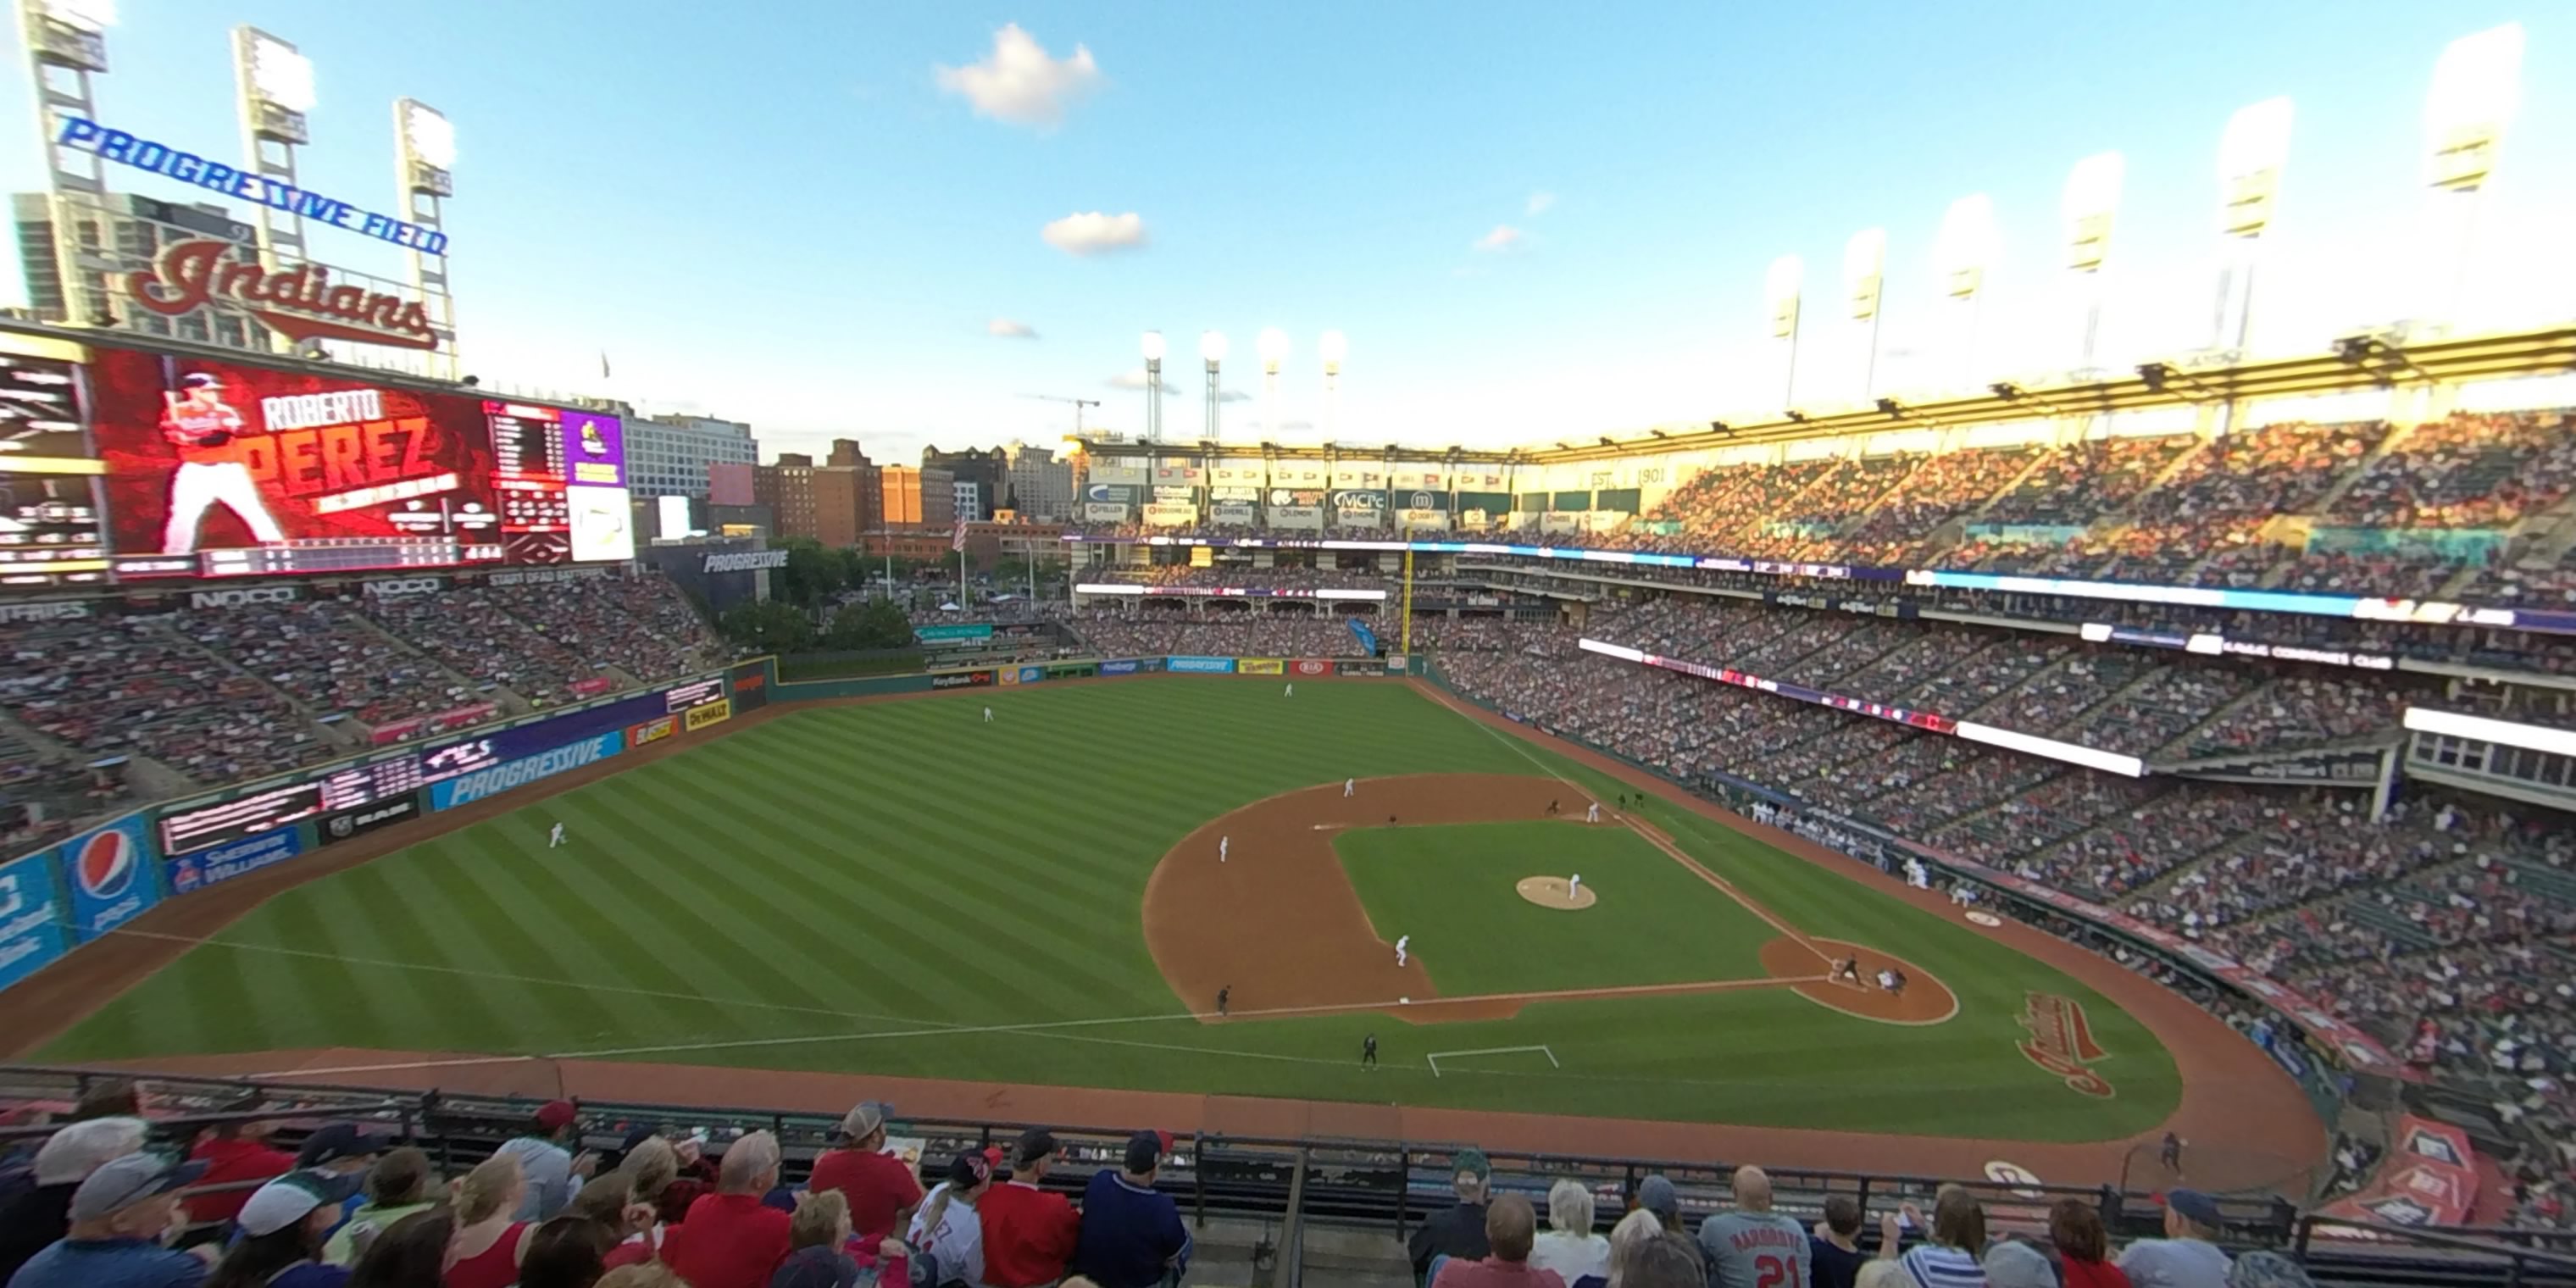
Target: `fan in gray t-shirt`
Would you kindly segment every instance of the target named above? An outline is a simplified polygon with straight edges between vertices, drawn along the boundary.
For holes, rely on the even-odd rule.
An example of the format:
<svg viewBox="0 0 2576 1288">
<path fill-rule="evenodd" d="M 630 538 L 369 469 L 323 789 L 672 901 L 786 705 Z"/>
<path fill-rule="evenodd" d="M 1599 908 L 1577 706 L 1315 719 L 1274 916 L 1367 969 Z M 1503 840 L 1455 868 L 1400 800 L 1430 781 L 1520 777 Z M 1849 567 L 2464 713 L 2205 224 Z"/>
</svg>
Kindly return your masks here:
<svg viewBox="0 0 2576 1288">
<path fill-rule="evenodd" d="M 1740 1167 L 1731 1178 L 1735 1209 L 1710 1215 L 1701 1225 L 1698 1239 L 1709 1261 L 1713 1288 L 1806 1288 L 1811 1252 L 1807 1231 L 1794 1219 L 1771 1211 L 1772 1191 L 1767 1174 L 1755 1166 Z"/>
</svg>

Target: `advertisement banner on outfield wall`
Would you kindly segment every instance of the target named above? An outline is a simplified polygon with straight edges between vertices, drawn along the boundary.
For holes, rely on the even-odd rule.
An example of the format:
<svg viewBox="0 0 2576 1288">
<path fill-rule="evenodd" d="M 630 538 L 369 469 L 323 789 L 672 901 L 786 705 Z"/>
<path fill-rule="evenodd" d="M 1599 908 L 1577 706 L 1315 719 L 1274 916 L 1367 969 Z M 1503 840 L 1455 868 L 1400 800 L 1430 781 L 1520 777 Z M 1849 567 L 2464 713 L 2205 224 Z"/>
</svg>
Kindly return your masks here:
<svg viewBox="0 0 2576 1288">
<path fill-rule="evenodd" d="M 916 627 L 914 631 L 917 640 L 924 643 L 983 642 L 992 639 L 994 628 L 990 623 L 976 624 L 928 625 Z"/>
<path fill-rule="evenodd" d="M 1289 664 L 1290 672 L 1299 676 L 1314 677 L 1333 674 L 1333 663 L 1327 660 L 1315 659 L 1298 659 Z"/>
<path fill-rule="evenodd" d="M 747 714 L 765 706 L 768 696 L 768 679 L 766 666 L 761 661 L 735 665 L 727 670 L 729 693 L 736 714 Z"/>
<path fill-rule="evenodd" d="M 1050 673 L 1048 668 L 1038 665 L 1029 665 L 1010 669 L 1018 676 L 1016 682 L 1020 684 L 1037 684 L 1048 678 Z"/>
<path fill-rule="evenodd" d="M 941 690 L 993 686 L 996 681 L 996 674 L 990 670 L 978 670 L 969 672 L 954 672 L 934 674 L 929 677 L 930 689 Z"/>
<path fill-rule="evenodd" d="M 1342 676 L 1363 677 L 1383 677 L 1386 673 L 1386 665 L 1377 659 L 1341 659 L 1334 662 L 1335 673 Z"/>
<path fill-rule="evenodd" d="M 418 818 L 427 812 L 420 798 L 420 792 L 416 790 L 401 795 L 324 815 L 316 821 L 316 837 L 321 845 L 329 845 L 353 839 L 381 829 Z"/>
<path fill-rule="evenodd" d="M 1268 507 L 1268 525 L 1274 528 L 1300 530 L 1321 530 L 1324 526 L 1324 512 L 1321 507 L 1312 505 L 1286 506 L 1274 504 Z"/>
<path fill-rule="evenodd" d="M 1079 678 L 1089 678 L 1102 673 L 1100 665 L 1083 661 L 1082 663 L 1048 663 L 1043 669 L 1044 677 L 1048 679 Z"/>
<path fill-rule="evenodd" d="M 1106 676 L 1130 675 L 1138 673 L 1140 666 L 1138 661 L 1131 659 L 1104 660 L 1099 666 L 1099 675 Z"/>
<path fill-rule="evenodd" d="M 474 771 L 430 785 L 432 809 L 445 810 L 481 800 L 539 780 L 584 767 L 620 753 L 626 747 L 622 728 L 577 742 Z"/>
<path fill-rule="evenodd" d="M 172 894 L 183 895 L 296 858 L 305 852 L 301 826 L 291 824 L 168 861 L 165 865 Z"/>
<path fill-rule="evenodd" d="M 0 865 L 0 989 L 5 989 L 61 957 L 68 949 L 64 933 L 60 890 L 55 871 L 55 850 L 46 850 Z"/>
<path fill-rule="evenodd" d="M 1285 664 L 1282 659 L 1272 658 L 1244 658 L 1237 661 L 1237 671 L 1242 674 L 1275 675 L 1284 674 Z"/>
<path fill-rule="evenodd" d="M 87 943 L 120 926 L 152 906 L 161 894 L 143 813 L 136 812 L 67 842 L 60 851 L 72 898 L 73 932 L 76 943 Z"/>
<path fill-rule="evenodd" d="M 665 715 L 630 727 L 626 732 L 629 749 L 639 748 L 675 735 L 678 731 L 678 716 Z"/>
<path fill-rule="evenodd" d="M 728 719 L 732 716 L 731 702 L 725 698 L 714 702 L 691 708 L 683 715 L 683 725 L 686 730 L 693 732 Z"/>
<path fill-rule="evenodd" d="M 1001 686 L 1015 687 L 1021 683 L 1021 668 L 1013 666 L 1005 666 L 997 669 L 996 683 Z"/>
<path fill-rule="evenodd" d="M 1171 673 L 1229 674 L 1234 672 L 1236 660 L 1231 658 L 1184 656 L 1172 656 L 1165 659 L 1165 668 Z"/>
</svg>

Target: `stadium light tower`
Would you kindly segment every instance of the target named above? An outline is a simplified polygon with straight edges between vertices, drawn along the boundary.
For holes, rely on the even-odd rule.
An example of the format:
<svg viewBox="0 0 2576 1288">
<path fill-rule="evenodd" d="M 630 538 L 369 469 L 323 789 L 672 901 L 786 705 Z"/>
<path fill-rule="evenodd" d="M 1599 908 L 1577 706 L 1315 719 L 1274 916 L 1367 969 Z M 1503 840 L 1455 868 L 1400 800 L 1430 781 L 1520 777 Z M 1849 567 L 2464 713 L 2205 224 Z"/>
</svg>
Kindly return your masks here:
<svg viewBox="0 0 2576 1288">
<path fill-rule="evenodd" d="M 2439 57 L 2425 107 L 2427 208 L 2426 264 L 2418 314 L 2446 327 L 2459 323 L 2466 281 L 2476 242 L 2479 217 L 2507 128 L 2519 107 L 2524 34 L 2519 23 L 2510 23 L 2454 40 Z"/>
<path fill-rule="evenodd" d="M 2218 165 L 2221 190 L 2220 227 L 2224 242 L 2212 347 L 2242 353 L 2249 339 L 2255 275 L 2263 235 L 2274 218 L 2293 120 L 2293 101 L 2284 95 L 2240 108 L 2230 119 L 2222 136 Z"/>
<path fill-rule="evenodd" d="M 396 149 L 397 200 L 407 222 L 432 232 L 443 232 L 443 202 L 453 194 L 452 170 L 457 156 L 453 123 L 434 109 L 411 98 L 397 98 L 392 104 Z M 439 351 L 448 367 L 443 374 L 452 379 L 457 375 L 454 304 L 444 250 L 430 255 L 415 247 L 408 251 L 412 288 L 423 304 L 433 329 L 447 342 Z"/>
<path fill-rule="evenodd" d="M 1226 339 L 1221 332 L 1210 330 L 1201 334 L 1200 349 L 1205 369 L 1204 437 L 1211 442 L 1219 437 L 1220 370 L 1228 348 Z"/>
<path fill-rule="evenodd" d="M 1324 400 L 1324 438 L 1326 442 L 1334 441 L 1340 430 L 1338 387 L 1341 367 L 1347 356 L 1347 339 L 1343 332 L 1336 329 L 1323 332 L 1319 340 Z"/>
<path fill-rule="evenodd" d="M 1291 348 L 1289 338 L 1282 328 L 1270 327 L 1258 333 L 1256 344 L 1263 371 L 1263 431 L 1275 436 L 1280 418 L 1280 370 Z"/>
<path fill-rule="evenodd" d="M 1772 338 L 1785 344 L 1784 390 L 1781 404 L 1784 408 L 1798 406 L 1794 393 L 1797 364 L 1800 294 L 1803 260 L 1792 253 L 1775 259 L 1767 270 L 1765 282 L 1766 309 Z"/>
<path fill-rule="evenodd" d="M 1842 265 L 1843 284 L 1852 319 L 1860 326 L 1865 348 L 1860 399 L 1864 404 L 1875 398 L 1875 365 L 1879 348 L 1879 331 L 1886 237 L 1884 228 L 1868 228 L 1853 235 L 1846 244 Z"/>
<path fill-rule="evenodd" d="M 1148 441 L 1160 441 L 1162 425 L 1162 362 L 1166 352 L 1165 336 L 1159 331 L 1146 331 L 1142 335 L 1141 350 L 1145 365 L 1145 385 L 1147 401 L 1145 421 L 1145 436 Z"/>
<path fill-rule="evenodd" d="M 1961 315 L 1958 320 L 1957 387 L 1972 387 L 1976 373 L 1978 335 L 1984 279 L 1998 253 L 1998 236 L 1990 197 L 1981 193 L 1960 198 L 1949 206 L 1936 242 L 1934 258 L 1944 292 L 1953 302 L 1953 308 Z"/>
<path fill-rule="evenodd" d="M 2066 268 L 2076 276 L 2085 318 L 2082 334 L 2080 364 L 2085 369 L 2093 368 L 2103 301 L 2099 273 L 2105 261 L 2124 176 L 2124 158 L 2118 151 L 2107 151 L 2084 158 L 2073 168 L 2062 196 L 2061 209 L 2066 247 Z"/>
<path fill-rule="evenodd" d="M 82 217 L 72 209 L 74 202 L 96 205 L 106 192 L 103 160 L 96 152 L 61 145 L 62 123 L 66 117 L 97 121 L 93 77 L 108 70 L 104 31 L 116 22 L 115 0 L 17 0 L 17 13 L 35 99 L 34 123 L 48 168 L 50 221 L 56 230 L 73 229 Z M 101 322 L 92 309 L 94 270 L 84 268 L 79 237 L 59 234 L 53 238 L 56 271 L 63 286 L 64 321 L 77 326 Z"/>
<path fill-rule="evenodd" d="M 295 148 L 309 141 L 307 115 L 317 103 L 312 63 L 291 44 L 248 25 L 233 28 L 237 97 L 248 171 L 266 182 L 299 189 Z M 284 260 L 308 261 L 302 214 L 256 201 L 258 243 L 263 267 L 275 272 Z M 281 351 L 291 351 L 292 341 L 273 331 L 270 340 Z"/>
</svg>

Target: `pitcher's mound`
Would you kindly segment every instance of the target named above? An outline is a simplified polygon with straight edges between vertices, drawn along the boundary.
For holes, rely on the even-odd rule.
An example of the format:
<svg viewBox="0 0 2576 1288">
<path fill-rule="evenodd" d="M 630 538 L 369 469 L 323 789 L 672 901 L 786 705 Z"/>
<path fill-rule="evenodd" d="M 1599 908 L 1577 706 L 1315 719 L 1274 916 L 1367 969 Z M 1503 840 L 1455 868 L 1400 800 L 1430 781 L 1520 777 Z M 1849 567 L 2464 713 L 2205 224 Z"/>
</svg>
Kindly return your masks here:
<svg viewBox="0 0 2576 1288">
<path fill-rule="evenodd" d="M 1543 907 L 1560 910 L 1577 910 L 1593 906 L 1596 900 L 1595 891 L 1588 887 L 1569 893 L 1569 880 L 1561 877 L 1535 876 L 1521 879 L 1516 886 L 1517 893 L 1526 900 Z"/>
</svg>

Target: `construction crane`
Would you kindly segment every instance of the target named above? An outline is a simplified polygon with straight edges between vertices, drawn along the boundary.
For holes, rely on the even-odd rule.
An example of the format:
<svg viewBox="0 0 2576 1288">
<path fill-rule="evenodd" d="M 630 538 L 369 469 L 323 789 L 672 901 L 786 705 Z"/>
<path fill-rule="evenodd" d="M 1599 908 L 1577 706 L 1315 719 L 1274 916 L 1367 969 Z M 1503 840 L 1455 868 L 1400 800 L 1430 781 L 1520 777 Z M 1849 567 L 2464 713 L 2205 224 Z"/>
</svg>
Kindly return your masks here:
<svg viewBox="0 0 2576 1288">
<path fill-rule="evenodd" d="M 1033 395 L 1023 394 L 1023 398 L 1069 403 L 1075 406 L 1075 436 L 1080 437 L 1083 429 L 1082 414 L 1084 408 L 1101 406 L 1101 401 L 1054 395 Z"/>
</svg>

